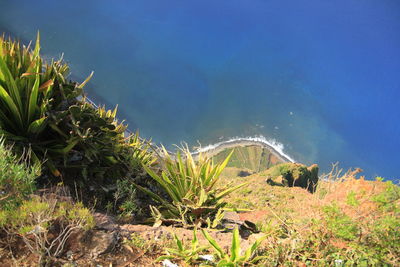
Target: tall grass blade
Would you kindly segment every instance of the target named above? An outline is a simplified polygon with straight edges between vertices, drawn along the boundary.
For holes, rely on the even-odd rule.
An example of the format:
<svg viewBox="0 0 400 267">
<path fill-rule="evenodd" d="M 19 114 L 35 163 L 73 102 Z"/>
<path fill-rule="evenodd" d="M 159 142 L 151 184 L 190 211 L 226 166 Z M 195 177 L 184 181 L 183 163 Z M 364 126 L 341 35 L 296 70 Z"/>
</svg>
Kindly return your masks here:
<svg viewBox="0 0 400 267">
<path fill-rule="evenodd" d="M 231 248 L 231 261 L 235 262 L 240 256 L 240 240 L 238 227 L 235 227 L 233 231 L 232 243 Z"/>
<path fill-rule="evenodd" d="M 226 196 L 227 195 L 228 195 L 234 191 L 235 191 L 244 186 L 248 184 L 250 182 L 245 182 L 247 183 L 243 183 L 233 187 L 229 188 L 218 194 L 217 193 L 216 199 L 218 199 L 218 200 Z"/>
<path fill-rule="evenodd" d="M 225 254 L 223 250 L 214 239 L 210 236 L 208 232 L 203 229 L 201 229 L 203 235 L 214 248 L 215 249 L 217 253 L 220 258 L 223 258 Z"/>
<path fill-rule="evenodd" d="M 40 78 L 39 74 L 36 74 L 35 81 L 29 97 L 29 104 L 28 108 L 27 121 L 31 121 L 33 118 L 37 109 L 38 109 L 37 104 L 38 94 L 39 88 Z M 38 67 L 36 68 L 39 68 L 39 64 Z"/>
<path fill-rule="evenodd" d="M 1 56 L 0 58 L 0 78 L 4 81 L 8 88 L 10 93 L 10 95 L 15 103 L 15 105 L 20 109 L 18 110 L 22 110 L 22 103 L 18 88 L 12 75 L 5 62 Z"/>
<path fill-rule="evenodd" d="M 85 82 L 83 82 L 78 86 L 76 87 L 78 88 L 82 88 L 89 82 L 92 77 L 94 73 L 94 71 L 92 71 L 88 77 L 83 81 Z"/>
<path fill-rule="evenodd" d="M 20 111 L 15 103 L 11 97 L 4 88 L 0 84 L 0 98 L 7 106 L 13 118 L 17 123 L 20 128 L 23 128 L 23 124 L 21 116 Z"/>
</svg>

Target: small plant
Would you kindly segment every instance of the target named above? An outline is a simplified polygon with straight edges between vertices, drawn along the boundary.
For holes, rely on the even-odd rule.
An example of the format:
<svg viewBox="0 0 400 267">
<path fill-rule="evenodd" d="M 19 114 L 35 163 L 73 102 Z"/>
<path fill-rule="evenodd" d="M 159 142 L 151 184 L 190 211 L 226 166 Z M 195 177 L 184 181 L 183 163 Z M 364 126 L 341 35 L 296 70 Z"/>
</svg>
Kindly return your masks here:
<svg viewBox="0 0 400 267">
<path fill-rule="evenodd" d="M 114 207 L 115 209 L 118 205 L 119 212 L 121 217 L 125 217 L 130 216 L 135 213 L 139 211 L 139 209 L 136 203 L 136 187 L 128 180 L 118 180 L 117 183 L 117 189 L 114 195 L 115 202 Z"/>
<path fill-rule="evenodd" d="M 142 166 L 150 166 L 154 165 L 156 161 L 156 157 L 154 155 L 151 151 L 152 147 L 151 146 L 151 140 L 144 140 L 139 137 L 139 132 L 135 132 L 137 133 L 130 135 L 127 142 L 130 148 L 130 151 L 131 155 L 129 155 L 130 161 L 130 167 L 134 170 L 138 170 L 142 169 Z"/>
<path fill-rule="evenodd" d="M 89 210 L 83 207 L 82 203 L 77 203 L 59 202 L 55 199 L 42 199 L 36 196 L 29 200 L 24 201 L 16 210 L 2 212 L 0 216 L 0 228 L 4 230 L 8 235 L 15 235 L 21 237 L 28 249 L 33 253 L 39 255 L 39 265 L 45 265 L 47 257 L 59 257 L 63 251 L 66 242 L 73 232 L 79 229 L 88 230 L 94 226 L 94 220 Z"/>
<path fill-rule="evenodd" d="M 130 246 L 133 247 L 141 249 L 143 251 L 147 251 L 151 246 L 150 242 L 148 242 L 144 239 L 138 234 L 136 233 L 132 233 L 129 238 L 130 239 L 125 239 L 124 242 L 125 244 Z"/>
<path fill-rule="evenodd" d="M 199 262 L 199 253 L 203 252 L 204 251 L 209 247 L 207 246 L 200 246 L 197 237 L 197 232 L 196 228 L 194 228 L 193 233 L 193 238 L 191 242 L 190 248 L 186 248 L 184 245 L 183 240 L 180 240 L 178 236 L 174 234 L 175 243 L 177 248 L 167 248 L 165 251 L 166 255 L 160 257 L 155 261 L 162 261 L 166 259 L 177 259 L 184 262 L 184 263 L 189 264 L 191 265 Z"/>
<path fill-rule="evenodd" d="M 262 242 L 267 236 L 264 236 L 255 241 L 245 252 L 244 255 L 241 254 L 240 239 L 238 227 L 235 227 L 232 238 L 232 243 L 230 253 L 230 255 L 223 250 L 214 239 L 210 236 L 208 232 L 202 229 L 202 233 L 216 252 L 217 256 L 219 260 L 216 264 L 216 266 L 221 267 L 236 267 L 253 264 L 263 259 L 265 257 L 259 256 L 256 257 L 256 253 L 260 246 Z"/>
<path fill-rule="evenodd" d="M 0 137 L 0 210 L 9 210 L 14 208 L 23 201 L 25 197 L 32 193 L 35 187 L 35 179 L 40 173 L 40 166 L 36 165 L 28 167 L 24 158 L 19 159 L 12 153 L 11 148 L 4 146 L 4 139 Z"/>
<path fill-rule="evenodd" d="M 153 199 L 161 204 L 160 209 L 161 219 L 174 220 L 183 224 L 192 223 L 205 223 L 204 218 L 216 212 L 227 204 L 222 200 L 225 196 L 245 185 L 244 183 L 229 188 L 221 189 L 217 188 L 217 184 L 220 175 L 231 157 L 232 153 L 220 164 L 214 165 L 213 161 L 202 154 L 198 156 L 197 160 L 194 159 L 188 148 L 181 148 L 174 157 L 169 154 L 163 146 L 163 155 L 161 161 L 163 169 L 160 175 L 147 166 L 143 166 L 147 172 L 166 192 L 172 201 L 165 199 L 141 186 L 137 185 L 137 188 L 150 195 Z"/>
<path fill-rule="evenodd" d="M 359 229 L 354 221 L 348 216 L 342 212 L 338 206 L 333 204 L 334 205 L 324 206 L 323 210 L 326 216 L 326 220 L 328 228 L 334 236 L 347 240 L 354 240 L 359 234 Z"/>
<path fill-rule="evenodd" d="M 356 197 L 356 193 L 354 191 L 350 191 L 352 192 L 348 193 L 347 198 L 347 204 L 353 207 L 356 207 L 360 205 L 360 204 Z"/>
</svg>

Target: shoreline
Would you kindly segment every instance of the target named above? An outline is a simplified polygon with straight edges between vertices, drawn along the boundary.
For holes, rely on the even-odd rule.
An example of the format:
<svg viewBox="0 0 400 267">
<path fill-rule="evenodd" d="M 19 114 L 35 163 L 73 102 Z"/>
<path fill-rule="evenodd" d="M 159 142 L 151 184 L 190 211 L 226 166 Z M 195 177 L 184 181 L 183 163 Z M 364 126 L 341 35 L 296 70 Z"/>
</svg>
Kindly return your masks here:
<svg viewBox="0 0 400 267">
<path fill-rule="evenodd" d="M 239 137 L 220 142 L 201 148 L 201 147 L 192 153 L 195 157 L 201 153 L 206 153 L 210 157 L 212 157 L 223 151 L 227 149 L 234 148 L 239 146 L 241 147 L 252 146 L 257 145 L 255 146 L 260 146 L 267 149 L 275 156 L 279 159 L 285 162 L 296 162 L 295 160 L 285 153 L 283 151 L 283 145 L 274 140 L 268 140 L 262 136 L 258 136 L 254 137 Z"/>
</svg>

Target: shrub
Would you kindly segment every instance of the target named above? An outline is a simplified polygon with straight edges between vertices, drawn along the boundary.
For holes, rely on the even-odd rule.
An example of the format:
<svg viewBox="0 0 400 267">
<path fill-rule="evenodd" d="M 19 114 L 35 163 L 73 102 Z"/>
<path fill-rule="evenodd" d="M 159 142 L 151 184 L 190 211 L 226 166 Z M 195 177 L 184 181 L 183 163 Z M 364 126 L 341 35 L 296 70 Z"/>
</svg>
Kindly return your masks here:
<svg viewBox="0 0 400 267">
<path fill-rule="evenodd" d="M 342 212 L 338 206 L 333 204 L 334 205 L 324 206 L 323 210 L 326 216 L 326 220 L 328 228 L 334 236 L 347 240 L 353 240 L 359 235 L 359 230 L 356 223 L 348 216 Z"/>
<path fill-rule="evenodd" d="M 222 171 L 227 164 L 232 153 L 220 164 L 214 165 L 213 161 L 202 154 L 195 160 L 187 147 L 178 150 L 176 156 L 172 156 L 163 148 L 161 163 L 163 169 L 160 175 L 147 166 L 143 166 L 147 172 L 166 192 L 171 200 L 165 199 L 147 189 L 143 188 L 142 186 L 136 185 L 137 188 L 148 194 L 155 200 L 161 204 L 159 213 L 153 209 L 157 215 L 161 220 L 176 221 L 184 224 L 189 223 L 205 223 L 205 219 L 227 204 L 222 201 L 223 197 L 243 186 L 245 183 L 229 188 L 221 189 L 217 188 L 216 184 Z"/>
<path fill-rule="evenodd" d="M 139 210 L 138 206 L 136 202 L 137 198 L 136 197 L 136 188 L 129 180 L 125 179 L 126 180 L 118 180 L 117 183 L 117 189 L 114 194 L 115 202 L 114 209 L 118 208 L 121 217 L 127 217 L 133 214 L 138 212 Z"/>
<path fill-rule="evenodd" d="M 60 202 L 55 199 L 43 199 L 36 196 L 29 200 L 25 200 L 17 209 L 10 211 L 3 211 L 0 215 L 0 228 L 4 230 L 8 236 L 13 235 L 22 238 L 27 248 L 33 253 L 39 256 L 39 265 L 45 265 L 46 257 L 59 257 L 63 251 L 65 243 L 74 231 L 79 229 L 88 230 L 94 226 L 94 219 L 88 209 L 84 208 L 81 203 Z"/>
<path fill-rule="evenodd" d="M 68 67 L 59 61 L 50 63 L 52 65 L 43 65 L 42 60 L 39 55 L 40 47 L 38 34 L 34 51 L 30 51 L 29 47 L 21 46 L 18 42 L 14 42 L 10 40 L 6 41 L 4 37 L 0 37 L 0 100 L 2 104 L 0 109 L 1 127 L 1 132 L 6 135 L 9 139 L 17 141 L 25 141 L 42 133 L 48 122 L 46 113 L 51 105 L 55 105 L 53 97 L 58 83 L 63 81 L 65 73 L 68 71 Z"/>
<path fill-rule="evenodd" d="M 4 139 L 0 137 L 0 210 L 9 210 L 16 207 L 25 197 L 32 193 L 35 187 L 35 179 L 40 173 L 40 165 L 35 165 L 31 167 L 27 167 L 23 158 L 19 159 L 12 153 L 10 148 L 7 148 L 4 144 Z"/>
<path fill-rule="evenodd" d="M 44 162 L 43 174 L 38 180 L 38 184 L 58 183 L 61 179 L 66 185 L 79 187 L 86 192 L 84 197 L 96 197 L 99 204 L 112 197 L 110 191 L 116 180 L 134 174 L 142 164 L 150 164 L 154 163 L 154 158 L 148 150 L 149 146 L 147 142 L 140 139 L 138 134 L 125 136 L 127 126 L 117 121 L 116 116 L 117 109 L 107 110 L 103 107 L 96 107 L 87 101 L 83 94 L 83 86 L 91 79 L 92 74 L 80 84 L 66 80 L 69 69 L 62 59 L 48 63 L 44 62 L 40 56 L 40 43 L 38 34 L 35 47 L 33 51 L 17 42 L 0 37 L 0 134 L 4 135 L 6 141 L 13 144 L 13 150 L 20 155 L 29 147 L 32 152 L 31 161 Z"/>
</svg>

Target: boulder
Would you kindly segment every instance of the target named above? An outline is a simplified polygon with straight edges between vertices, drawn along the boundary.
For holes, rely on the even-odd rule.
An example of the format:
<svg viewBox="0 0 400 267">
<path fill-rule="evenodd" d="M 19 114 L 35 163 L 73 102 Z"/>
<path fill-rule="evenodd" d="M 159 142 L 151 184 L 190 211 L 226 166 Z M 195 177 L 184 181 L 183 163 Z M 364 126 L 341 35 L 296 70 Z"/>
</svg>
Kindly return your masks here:
<svg viewBox="0 0 400 267">
<path fill-rule="evenodd" d="M 265 171 L 263 174 L 267 177 L 266 182 L 271 185 L 290 187 L 296 186 L 307 189 L 308 191 L 312 193 L 315 191 L 318 181 L 318 174 L 319 168 L 317 164 L 314 164 L 308 167 L 306 165 L 298 163 L 283 163 L 274 166 Z"/>
</svg>

